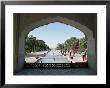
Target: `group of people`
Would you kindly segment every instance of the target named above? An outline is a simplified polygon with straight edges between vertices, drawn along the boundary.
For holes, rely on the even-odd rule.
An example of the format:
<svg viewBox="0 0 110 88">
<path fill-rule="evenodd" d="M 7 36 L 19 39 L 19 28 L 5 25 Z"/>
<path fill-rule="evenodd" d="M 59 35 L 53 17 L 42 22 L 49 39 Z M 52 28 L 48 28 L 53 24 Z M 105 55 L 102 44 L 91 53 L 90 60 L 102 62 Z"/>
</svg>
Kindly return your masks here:
<svg viewBox="0 0 110 88">
<path fill-rule="evenodd" d="M 74 59 L 75 55 L 75 53 L 77 53 L 79 46 L 78 42 L 74 41 L 73 41 L 71 45 L 71 47 L 69 51 L 68 49 L 69 57 L 72 59 Z M 87 59 L 87 47 L 84 52 L 81 54 L 83 59 L 83 61 Z M 64 55 L 66 55 L 67 50 L 66 52 L 66 50 L 61 50 L 61 53 Z"/>
<path fill-rule="evenodd" d="M 71 44 L 70 57 L 73 59 L 74 58 L 75 54 L 77 51 L 79 46 L 77 42 L 73 41 L 73 43 Z M 83 61 L 86 60 L 87 60 L 87 48 L 86 48 L 82 55 Z"/>
</svg>

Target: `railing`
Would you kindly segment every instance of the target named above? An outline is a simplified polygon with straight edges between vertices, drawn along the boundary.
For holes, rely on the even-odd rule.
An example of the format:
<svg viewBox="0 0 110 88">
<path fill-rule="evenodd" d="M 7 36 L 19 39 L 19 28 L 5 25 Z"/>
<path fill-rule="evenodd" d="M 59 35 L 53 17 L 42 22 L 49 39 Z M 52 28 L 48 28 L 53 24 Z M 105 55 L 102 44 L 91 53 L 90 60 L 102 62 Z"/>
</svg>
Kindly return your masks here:
<svg viewBox="0 0 110 88">
<path fill-rule="evenodd" d="M 88 67 L 88 63 L 86 62 L 87 63 L 84 62 L 82 63 L 25 63 L 24 66 L 26 68 L 87 68 Z"/>
</svg>

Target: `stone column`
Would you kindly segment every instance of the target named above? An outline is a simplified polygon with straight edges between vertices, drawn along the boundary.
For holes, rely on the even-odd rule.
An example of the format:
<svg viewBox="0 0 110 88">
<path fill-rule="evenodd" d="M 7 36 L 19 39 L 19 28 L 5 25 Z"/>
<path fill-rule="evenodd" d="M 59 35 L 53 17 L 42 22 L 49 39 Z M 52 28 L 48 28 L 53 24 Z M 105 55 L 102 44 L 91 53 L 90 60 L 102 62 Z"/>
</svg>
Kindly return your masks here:
<svg viewBox="0 0 110 88">
<path fill-rule="evenodd" d="M 20 22 L 20 16 L 19 15 L 15 15 L 14 13 L 14 26 L 13 33 L 14 31 L 13 36 L 14 34 L 13 40 L 14 44 L 13 49 L 13 58 L 14 56 L 13 61 L 13 69 L 14 67 L 13 72 L 16 73 L 17 72 L 18 64 L 17 66 L 18 62 L 18 55 L 19 41 L 19 36 Z"/>
<path fill-rule="evenodd" d="M 18 71 L 22 70 L 24 67 L 25 55 L 24 49 L 25 45 L 24 43 L 25 39 L 25 38 L 22 33 L 21 37 L 19 34 L 19 44 L 18 57 L 17 70 Z"/>
<path fill-rule="evenodd" d="M 88 47 L 87 45 L 88 49 L 88 64 L 89 68 L 94 69 L 92 70 L 97 71 L 97 61 L 95 47 L 95 40 L 91 37 L 89 37 L 88 40 Z"/>
</svg>

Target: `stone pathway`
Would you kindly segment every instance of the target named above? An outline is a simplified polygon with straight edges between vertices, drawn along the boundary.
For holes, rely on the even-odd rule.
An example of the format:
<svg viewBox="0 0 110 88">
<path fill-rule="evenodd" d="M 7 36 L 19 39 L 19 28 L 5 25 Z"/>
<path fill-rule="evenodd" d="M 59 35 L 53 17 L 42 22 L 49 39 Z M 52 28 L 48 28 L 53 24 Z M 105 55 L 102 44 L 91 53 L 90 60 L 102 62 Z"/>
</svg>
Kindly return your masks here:
<svg viewBox="0 0 110 88">
<path fill-rule="evenodd" d="M 82 61 L 84 60 L 83 59 L 81 55 L 82 54 L 77 54 L 77 52 L 74 56 L 74 58 L 72 60 L 67 54 L 65 57 L 71 62 L 72 61 L 72 63 L 79 62 L 87 62 L 87 60 Z"/>
<path fill-rule="evenodd" d="M 73 59 L 70 58 L 68 54 L 65 56 L 64 56 L 57 50 L 51 50 L 50 52 L 44 51 L 32 53 L 28 54 L 30 55 L 27 55 L 31 57 L 26 57 L 25 60 L 27 63 L 33 63 L 38 62 L 36 63 L 41 63 L 42 60 L 42 63 L 71 63 L 72 60 L 72 63 L 79 62 L 85 62 L 87 61 L 83 61 L 82 56 L 81 55 L 76 53 Z M 44 53 L 47 53 L 47 54 L 48 55 L 44 56 Z M 37 57 L 38 56 L 37 60 L 35 57 Z"/>
<path fill-rule="evenodd" d="M 38 58 L 44 56 L 45 53 L 48 53 L 48 51 L 41 51 L 39 52 L 34 52 L 28 53 L 26 57 L 25 58 L 26 63 L 34 63 L 39 59 L 41 58 Z M 37 58 L 37 59 L 36 60 L 36 58 Z"/>
<path fill-rule="evenodd" d="M 15 74 L 16 75 L 95 75 L 98 73 L 88 68 L 65 68 L 67 69 L 62 68 L 58 69 L 59 68 L 55 69 L 52 69 L 48 68 L 50 69 L 42 68 L 43 69 L 38 68 L 36 69 L 24 69 L 21 71 Z M 67 56 L 60 55 L 62 54 L 57 51 L 51 51 L 44 57 L 39 57 L 43 59 L 39 59 L 38 62 L 39 63 L 41 63 L 41 61 L 44 63 L 62 63 L 60 62 L 65 63 L 63 62 L 68 63 L 70 63 L 70 59 L 71 60 L 74 62 L 83 62 L 82 59 L 81 55 L 79 54 L 75 54 L 75 55 L 74 59 L 71 59 Z"/>
</svg>

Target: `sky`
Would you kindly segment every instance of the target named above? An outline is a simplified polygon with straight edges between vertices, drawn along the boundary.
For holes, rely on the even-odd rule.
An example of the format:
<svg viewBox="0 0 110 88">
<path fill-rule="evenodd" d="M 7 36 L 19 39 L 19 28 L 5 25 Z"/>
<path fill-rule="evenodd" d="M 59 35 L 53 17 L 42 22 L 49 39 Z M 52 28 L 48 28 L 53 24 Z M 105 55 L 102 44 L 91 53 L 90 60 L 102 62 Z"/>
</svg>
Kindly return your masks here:
<svg viewBox="0 0 110 88">
<path fill-rule="evenodd" d="M 75 37 L 80 38 L 85 37 L 84 33 L 72 26 L 64 24 L 65 23 L 55 22 L 53 23 L 51 23 L 47 25 L 41 26 L 37 28 L 36 28 L 28 34 L 28 36 L 32 35 L 38 39 L 41 40 L 45 41 L 46 44 L 51 48 L 55 48 L 56 47 L 58 43 L 64 43 L 65 41 L 66 40 L 72 37 Z"/>
</svg>

